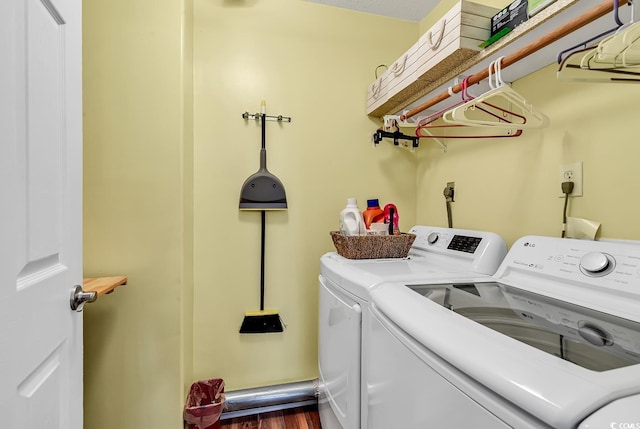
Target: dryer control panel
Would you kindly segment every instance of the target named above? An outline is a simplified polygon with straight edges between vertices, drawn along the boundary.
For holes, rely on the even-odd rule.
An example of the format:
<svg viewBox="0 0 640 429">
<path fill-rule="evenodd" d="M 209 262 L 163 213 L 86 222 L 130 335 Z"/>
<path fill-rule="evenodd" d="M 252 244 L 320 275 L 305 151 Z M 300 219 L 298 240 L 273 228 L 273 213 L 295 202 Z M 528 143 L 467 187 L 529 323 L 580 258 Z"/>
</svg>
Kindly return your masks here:
<svg viewBox="0 0 640 429">
<path fill-rule="evenodd" d="M 507 252 L 506 242 L 500 236 L 491 232 L 426 226 L 414 226 L 409 232 L 417 235 L 411 250 L 414 255 L 440 255 L 452 261 L 457 260 L 471 271 L 482 274 L 491 275 L 495 273 Z"/>
<path fill-rule="evenodd" d="M 433 246 L 442 247 L 450 250 L 454 250 L 474 254 L 483 239 L 480 234 L 472 235 L 457 234 L 449 231 L 442 233 L 444 232 L 431 231 L 426 237 L 426 247 Z M 423 237 L 417 237 L 422 239 L 418 241 L 425 241 Z"/>
<path fill-rule="evenodd" d="M 458 252 L 472 255 L 481 253 L 488 248 L 493 248 L 501 250 L 506 253 L 506 245 L 502 237 L 490 232 L 436 227 L 428 226 L 415 226 L 408 232 L 417 235 L 411 250 L 417 251 L 440 252 L 438 253 L 454 254 Z"/>
</svg>

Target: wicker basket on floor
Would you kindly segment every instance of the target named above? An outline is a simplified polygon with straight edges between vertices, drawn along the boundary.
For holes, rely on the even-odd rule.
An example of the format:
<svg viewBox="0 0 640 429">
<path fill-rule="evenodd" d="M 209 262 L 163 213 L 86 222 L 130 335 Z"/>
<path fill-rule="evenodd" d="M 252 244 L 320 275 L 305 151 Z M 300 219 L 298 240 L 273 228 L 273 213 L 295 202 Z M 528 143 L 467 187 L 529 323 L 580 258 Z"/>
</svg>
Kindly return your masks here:
<svg viewBox="0 0 640 429">
<path fill-rule="evenodd" d="M 331 230 L 330 234 L 337 251 L 339 255 L 349 259 L 366 259 L 389 258 L 402 258 L 406 257 L 416 237 L 416 234 L 406 233 L 402 233 L 398 235 L 369 235 L 347 236 L 340 232 Z"/>
</svg>

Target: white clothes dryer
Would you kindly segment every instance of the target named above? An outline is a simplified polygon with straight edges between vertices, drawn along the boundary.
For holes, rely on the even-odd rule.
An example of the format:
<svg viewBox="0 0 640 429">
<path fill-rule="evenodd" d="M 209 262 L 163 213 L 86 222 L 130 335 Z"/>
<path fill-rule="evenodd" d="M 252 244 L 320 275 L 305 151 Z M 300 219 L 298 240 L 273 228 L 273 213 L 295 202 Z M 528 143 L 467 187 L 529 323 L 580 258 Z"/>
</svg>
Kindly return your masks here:
<svg viewBox="0 0 640 429">
<path fill-rule="evenodd" d="M 493 278 L 478 281 L 440 282 L 429 279 L 417 282 L 390 282 L 371 291 L 371 330 L 367 371 L 369 387 L 368 427 L 414 429 L 446 427 L 486 429 L 507 428 L 548 428 L 559 429 L 640 428 L 640 242 L 585 241 L 581 240 L 528 236 L 516 241 Z"/>
<path fill-rule="evenodd" d="M 371 291 L 386 281 L 411 281 L 432 277 L 442 280 L 454 280 L 475 279 L 493 274 L 506 254 L 506 244 L 502 238 L 494 233 L 426 226 L 415 226 L 409 231 L 417 236 L 407 258 L 387 259 L 349 260 L 333 252 L 321 256 L 319 283 L 319 369 L 320 386 L 319 409 L 322 429 L 358 429 L 367 427 L 367 375 L 363 372 L 368 358 L 368 344 L 370 317 L 369 304 Z"/>
</svg>

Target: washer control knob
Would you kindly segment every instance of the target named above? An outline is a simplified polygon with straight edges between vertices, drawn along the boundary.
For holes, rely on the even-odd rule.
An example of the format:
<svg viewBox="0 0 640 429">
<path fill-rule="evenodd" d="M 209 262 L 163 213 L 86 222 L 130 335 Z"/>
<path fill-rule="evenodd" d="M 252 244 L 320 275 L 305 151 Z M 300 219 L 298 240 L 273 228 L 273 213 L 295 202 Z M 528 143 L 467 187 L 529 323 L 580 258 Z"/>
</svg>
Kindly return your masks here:
<svg viewBox="0 0 640 429">
<path fill-rule="evenodd" d="M 438 241 L 440 236 L 439 235 L 437 232 L 433 232 L 428 235 L 427 240 L 428 243 L 433 245 L 434 244 Z"/>
<path fill-rule="evenodd" d="M 586 254 L 581 258 L 580 262 L 580 266 L 586 274 L 595 274 L 600 273 L 606 270 L 611 265 L 611 260 L 604 254 L 600 252 L 591 252 Z"/>
</svg>

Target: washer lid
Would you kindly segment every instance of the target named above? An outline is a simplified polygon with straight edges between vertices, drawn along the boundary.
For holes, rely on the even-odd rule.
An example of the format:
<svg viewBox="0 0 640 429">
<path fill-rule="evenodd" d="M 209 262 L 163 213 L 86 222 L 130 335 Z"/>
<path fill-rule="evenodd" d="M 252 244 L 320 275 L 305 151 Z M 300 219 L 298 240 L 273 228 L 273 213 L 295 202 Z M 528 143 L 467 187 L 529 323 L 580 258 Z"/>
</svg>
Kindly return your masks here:
<svg viewBox="0 0 640 429">
<path fill-rule="evenodd" d="M 640 363 L 640 323 L 632 321 L 541 295 L 496 282 L 479 283 L 467 282 L 463 283 L 406 285 L 410 289 L 444 307 L 473 321 L 552 355 L 590 370 L 603 371 L 634 365 Z"/>
<path fill-rule="evenodd" d="M 435 289 L 433 298 L 422 297 L 408 287 L 406 282 L 383 283 L 371 291 L 372 313 L 383 323 L 392 324 L 404 333 L 398 339 L 419 355 L 419 350 L 436 354 L 455 370 L 467 375 L 470 379 L 556 429 L 575 429 L 584 418 L 614 400 L 640 392 L 640 364 L 623 364 L 614 369 L 596 371 L 560 358 L 551 352 L 537 348 L 474 321 L 444 307 L 446 288 Z M 503 290 L 494 283 L 487 290 L 487 295 L 494 294 L 492 305 L 507 313 L 511 307 L 498 305 L 509 301 Z M 452 303 L 451 291 L 448 304 L 472 309 L 475 307 L 459 304 L 463 296 L 468 301 L 475 301 L 473 290 L 468 287 L 454 291 L 457 296 Z M 529 295 L 510 295 L 511 300 L 521 299 L 530 300 L 529 314 L 541 320 L 537 304 Z M 593 314 L 577 312 L 574 307 L 557 308 L 563 316 L 569 308 L 582 320 L 592 321 Z M 636 325 L 620 322 L 613 325 L 625 329 Z M 481 295 L 485 291 L 477 287 L 483 282 L 477 278 L 473 283 Z M 622 344 L 622 337 L 615 331 L 614 344 Z M 448 280 L 440 280 L 429 283 L 441 285 Z M 523 319 L 516 314 L 508 320 L 513 323 L 516 318 Z M 550 335 L 560 342 L 559 334 L 542 334 Z M 571 352 L 575 358 L 574 350 L 581 346 L 572 345 Z M 476 401 L 483 405 L 483 398 L 475 397 Z M 621 357 L 613 354 L 611 360 L 617 360 Z M 459 282 L 451 279 L 449 286 Z M 474 308 L 484 308 L 482 303 Z M 427 279 L 420 284 L 428 284 Z M 609 324 L 612 319 L 606 318 Z"/>
</svg>

